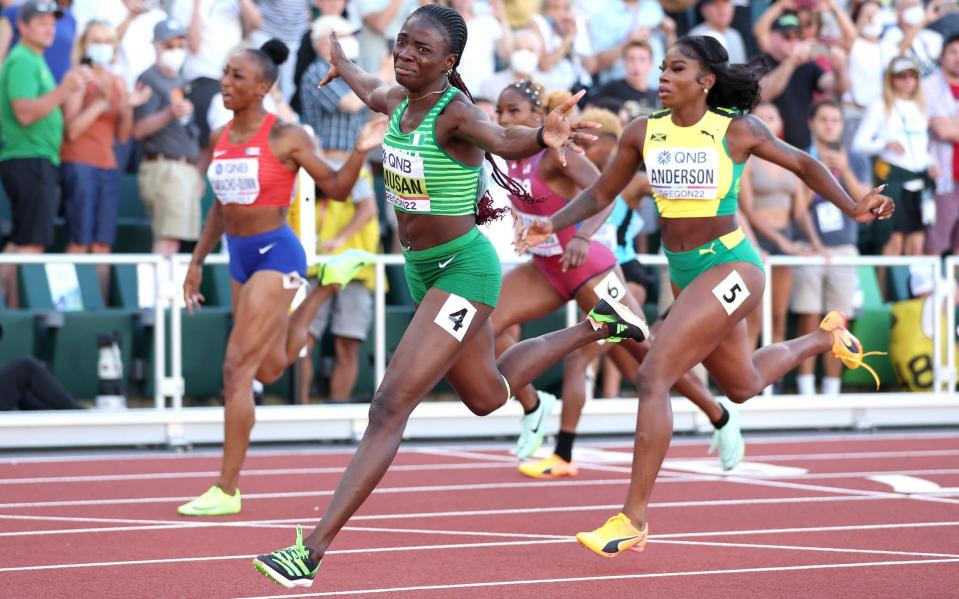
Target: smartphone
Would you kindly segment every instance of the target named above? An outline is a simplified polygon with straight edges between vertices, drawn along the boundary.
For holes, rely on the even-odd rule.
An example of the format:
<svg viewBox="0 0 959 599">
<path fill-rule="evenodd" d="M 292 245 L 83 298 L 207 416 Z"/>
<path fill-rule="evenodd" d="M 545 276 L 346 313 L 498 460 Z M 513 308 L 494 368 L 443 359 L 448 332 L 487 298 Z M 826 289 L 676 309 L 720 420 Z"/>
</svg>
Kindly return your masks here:
<svg viewBox="0 0 959 599">
<path fill-rule="evenodd" d="M 92 59 L 88 57 L 84 57 L 80 59 L 80 64 L 88 67 L 92 67 L 93 63 Z"/>
</svg>

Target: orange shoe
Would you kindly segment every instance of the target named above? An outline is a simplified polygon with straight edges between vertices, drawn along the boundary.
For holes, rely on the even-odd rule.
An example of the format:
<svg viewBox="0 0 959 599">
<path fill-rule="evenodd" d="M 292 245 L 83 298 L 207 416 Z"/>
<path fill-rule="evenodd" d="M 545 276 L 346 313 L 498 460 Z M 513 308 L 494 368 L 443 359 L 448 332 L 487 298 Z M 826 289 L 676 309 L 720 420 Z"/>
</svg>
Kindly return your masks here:
<svg viewBox="0 0 959 599">
<path fill-rule="evenodd" d="M 556 478 L 565 476 L 574 477 L 578 475 L 578 467 L 572 462 L 568 462 L 555 454 L 544 459 L 534 462 L 528 462 L 524 463 L 519 466 L 519 472 L 528 477 L 541 479 L 544 478 Z"/>
<path fill-rule="evenodd" d="M 610 519 L 601 527 L 593 531 L 578 533 L 576 537 L 579 543 L 591 551 L 603 557 L 612 558 L 627 550 L 642 551 L 646 543 L 648 535 L 648 521 L 641 530 L 635 528 L 628 517 L 620 513 Z"/>
<path fill-rule="evenodd" d="M 825 316 L 820 324 L 822 330 L 832 333 L 834 340 L 832 348 L 833 355 L 840 360 L 847 368 L 854 369 L 861 367 L 865 368 L 875 379 L 877 391 L 879 389 L 880 383 L 877 373 L 864 362 L 863 358 L 872 355 L 886 355 L 886 352 L 863 352 L 862 344 L 847 328 L 848 319 L 841 311 L 831 311 Z"/>
</svg>

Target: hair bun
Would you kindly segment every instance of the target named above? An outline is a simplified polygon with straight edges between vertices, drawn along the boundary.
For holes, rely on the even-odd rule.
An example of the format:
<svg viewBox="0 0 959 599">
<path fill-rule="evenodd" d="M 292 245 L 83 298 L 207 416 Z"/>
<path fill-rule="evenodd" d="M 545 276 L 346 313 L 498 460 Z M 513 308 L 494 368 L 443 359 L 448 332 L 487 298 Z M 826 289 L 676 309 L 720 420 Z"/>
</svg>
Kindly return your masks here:
<svg viewBox="0 0 959 599">
<path fill-rule="evenodd" d="M 272 38 L 263 44 L 259 49 L 263 52 L 270 58 L 272 62 L 278 66 L 283 64 L 289 57 L 290 51 L 287 45 L 277 38 Z"/>
</svg>

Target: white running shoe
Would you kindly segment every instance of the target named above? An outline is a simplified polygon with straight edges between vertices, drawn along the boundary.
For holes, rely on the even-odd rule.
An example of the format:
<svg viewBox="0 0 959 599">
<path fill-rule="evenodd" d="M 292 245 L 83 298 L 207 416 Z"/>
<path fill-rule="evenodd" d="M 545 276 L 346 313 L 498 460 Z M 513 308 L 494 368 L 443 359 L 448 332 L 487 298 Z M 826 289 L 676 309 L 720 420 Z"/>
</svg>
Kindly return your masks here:
<svg viewBox="0 0 959 599">
<path fill-rule="evenodd" d="M 516 457 L 521 460 L 529 458 L 540 446 L 544 438 L 546 418 L 551 414 L 557 400 L 556 395 L 543 391 L 538 391 L 539 405 L 532 413 L 524 415 L 521 421 L 521 432 L 517 442 Z"/>
<path fill-rule="evenodd" d="M 727 400 L 719 400 L 728 412 L 729 418 L 726 424 L 720 429 L 714 431 L 709 451 L 710 455 L 718 449 L 721 466 L 724 471 L 733 470 L 742 460 L 745 453 L 745 444 L 741 429 L 738 406 Z"/>
</svg>

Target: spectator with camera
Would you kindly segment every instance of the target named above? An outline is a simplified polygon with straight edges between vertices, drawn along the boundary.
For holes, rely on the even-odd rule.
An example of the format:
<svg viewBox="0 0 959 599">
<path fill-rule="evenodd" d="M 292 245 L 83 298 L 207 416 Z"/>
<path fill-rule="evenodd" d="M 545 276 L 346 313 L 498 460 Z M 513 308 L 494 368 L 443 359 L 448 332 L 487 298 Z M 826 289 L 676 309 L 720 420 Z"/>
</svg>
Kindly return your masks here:
<svg viewBox="0 0 959 599">
<path fill-rule="evenodd" d="M 194 106 L 185 96 L 184 89 L 186 82 L 180 71 L 186 57 L 187 31 L 176 19 L 169 19 L 159 22 L 154 29 L 154 42 L 158 62 L 139 77 L 139 84 L 151 90 L 150 97 L 134 111 L 135 120 L 133 134 L 140 143 L 143 157 L 138 174 L 139 193 L 152 220 L 154 238 L 153 252 L 170 256 L 180 250 L 180 242 L 198 240 L 200 229 L 200 202 L 205 184 L 197 168 L 197 160 L 199 153 L 199 133 L 193 119 Z"/>
<path fill-rule="evenodd" d="M 828 266 L 798 266 L 794 268 L 791 310 L 798 315 L 797 334 L 802 335 L 816 330 L 822 317 L 830 310 L 841 310 L 844 314 L 852 315 L 854 308 L 853 299 L 857 286 L 857 271 L 855 266 Z M 813 143 L 808 152 L 825 164 L 851 197 L 862 197 L 870 191 L 870 165 L 865 156 L 850 151 L 842 142 L 844 125 L 841 107 L 836 101 L 826 99 L 814 103 L 808 124 L 813 136 Z M 802 186 L 796 210 L 796 221 L 806 221 L 804 226 L 798 228 L 802 246 L 818 254 L 833 257 L 858 256 L 858 225 L 854 220 L 807 187 Z M 832 355 L 823 355 L 822 394 L 834 396 L 840 392 L 842 363 Z M 799 395 L 815 395 L 815 367 L 816 357 L 802 361 L 798 369 L 797 384 Z"/>
<path fill-rule="evenodd" d="M 832 55 L 834 71 L 828 72 L 814 62 L 813 42 L 800 40 L 800 21 L 794 13 L 782 13 L 772 24 L 768 39 L 767 53 L 762 57 L 771 70 L 761 80 L 762 101 L 774 103 L 782 115 L 809 114 L 816 93 L 836 94 L 842 91 L 841 82 L 844 78 L 845 64 L 845 55 Z M 806 148 L 811 144 L 810 132 L 806 123 L 799 119 L 787 118 L 784 122 L 784 140 L 795 147 Z"/>
</svg>

